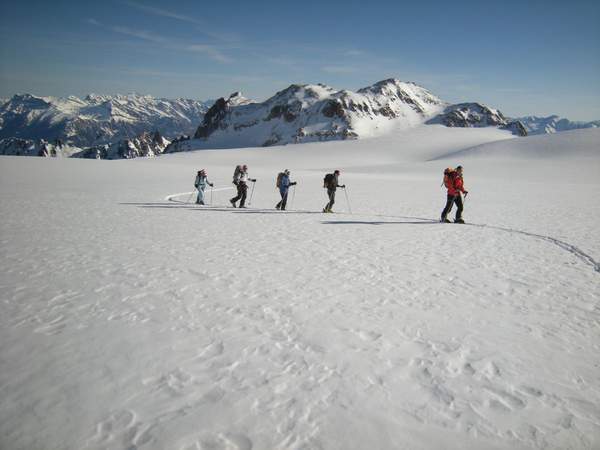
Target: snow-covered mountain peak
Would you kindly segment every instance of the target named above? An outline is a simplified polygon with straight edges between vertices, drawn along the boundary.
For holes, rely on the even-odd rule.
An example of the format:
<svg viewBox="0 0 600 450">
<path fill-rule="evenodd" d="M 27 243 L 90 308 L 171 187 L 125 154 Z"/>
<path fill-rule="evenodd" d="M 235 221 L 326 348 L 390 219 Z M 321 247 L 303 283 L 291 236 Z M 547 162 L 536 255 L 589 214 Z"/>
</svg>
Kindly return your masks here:
<svg viewBox="0 0 600 450">
<path fill-rule="evenodd" d="M 244 97 L 240 91 L 236 91 L 230 95 L 227 102 L 229 106 L 235 106 L 244 105 L 250 103 L 252 101 Z"/>
<path fill-rule="evenodd" d="M 409 127 L 417 125 L 441 111 L 445 103 L 425 89 L 413 83 L 406 83 L 390 78 L 358 91 L 338 90 L 323 84 L 293 84 L 278 92 L 262 103 L 241 103 L 235 100 L 238 95 L 218 99 L 206 114 L 203 122 L 196 131 L 195 138 L 203 141 L 198 145 L 216 148 L 262 146 L 323 140 L 357 138 L 379 134 L 391 126 Z M 175 142 L 169 151 L 180 151 L 190 146 L 190 142 Z"/>
<path fill-rule="evenodd" d="M 488 106 L 475 102 L 461 103 L 447 106 L 442 113 L 431 119 L 428 123 L 433 124 L 442 124 L 449 127 L 485 127 L 490 126 L 499 127 L 510 131 L 514 134 L 521 136 L 527 136 L 527 130 L 521 122 L 517 121 L 511 121 L 504 116 L 499 110 L 487 107 Z"/>
<path fill-rule="evenodd" d="M 51 142 L 58 139 L 67 144 L 81 148 L 112 143 L 126 139 L 131 139 L 147 131 L 158 130 L 167 137 L 172 138 L 184 134 L 190 134 L 201 121 L 207 106 L 201 101 L 186 99 L 169 100 L 146 95 L 132 94 L 111 96 L 90 93 L 82 99 L 75 96 L 61 97 L 39 97 L 28 94 L 18 94 L 0 106 L 0 139 L 13 137 L 34 140 L 45 140 Z"/>
</svg>

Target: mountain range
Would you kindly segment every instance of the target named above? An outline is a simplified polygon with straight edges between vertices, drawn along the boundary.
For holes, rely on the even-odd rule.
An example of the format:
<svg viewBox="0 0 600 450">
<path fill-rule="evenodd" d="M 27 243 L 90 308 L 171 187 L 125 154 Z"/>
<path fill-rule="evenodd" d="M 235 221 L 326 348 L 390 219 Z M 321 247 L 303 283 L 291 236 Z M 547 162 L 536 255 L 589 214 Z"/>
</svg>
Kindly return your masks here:
<svg viewBox="0 0 600 450">
<path fill-rule="evenodd" d="M 450 127 L 494 127 L 506 129 L 519 136 L 555 132 L 577 128 L 597 127 L 600 122 L 573 122 L 554 116 L 543 118 L 530 116 L 510 120 L 498 110 L 479 103 L 449 104 L 415 83 L 386 79 L 356 91 L 340 90 L 321 84 L 293 84 L 262 102 L 251 101 L 238 92 L 214 101 L 183 99 L 172 100 L 134 94 L 109 96 L 90 94 L 85 97 L 40 97 L 27 94 L 16 95 L 9 99 L 0 99 L 0 154 L 38 156 L 55 156 L 112 159 L 129 158 L 205 148 L 229 148 L 267 146 L 319 141 L 362 138 L 380 135 L 393 128 L 408 128 L 423 124 L 440 124 Z"/>
<path fill-rule="evenodd" d="M 158 130 L 166 137 L 174 137 L 193 132 L 212 102 L 205 102 L 187 99 L 166 99 L 134 94 L 109 96 L 91 94 L 82 99 L 72 96 L 64 98 L 56 97 L 39 97 L 28 94 L 14 95 L 0 106 L 0 139 L 13 138 L 53 141 L 59 141 L 66 145 L 81 147 L 109 144 L 121 140 L 133 137 L 145 132 Z"/>
<path fill-rule="evenodd" d="M 552 115 L 547 117 L 527 116 L 514 119 L 521 122 L 526 129 L 529 135 L 545 134 L 586 128 L 596 128 L 600 127 L 600 120 L 587 122 L 577 121 L 571 121 L 565 118 L 562 118 L 556 115 Z"/>
</svg>

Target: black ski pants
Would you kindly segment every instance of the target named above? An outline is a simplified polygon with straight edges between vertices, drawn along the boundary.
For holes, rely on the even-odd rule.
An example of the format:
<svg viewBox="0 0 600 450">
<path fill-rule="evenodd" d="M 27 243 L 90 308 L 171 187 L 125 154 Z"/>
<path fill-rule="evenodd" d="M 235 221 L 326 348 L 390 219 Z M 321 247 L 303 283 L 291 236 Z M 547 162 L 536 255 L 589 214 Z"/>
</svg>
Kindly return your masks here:
<svg viewBox="0 0 600 450">
<path fill-rule="evenodd" d="M 454 203 L 457 205 L 457 209 L 455 219 L 461 219 L 463 210 L 463 203 L 461 195 L 457 194 L 458 195 L 447 195 L 447 201 L 444 210 L 442 211 L 441 218 L 446 219 L 448 214 L 451 212 Z"/>
<path fill-rule="evenodd" d="M 247 195 L 248 185 L 244 182 L 238 182 L 237 189 L 237 196 L 231 199 L 232 202 L 237 202 L 239 199 L 240 201 L 239 207 L 244 207 Z"/>
<path fill-rule="evenodd" d="M 284 190 L 286 191 L 280 191 L 280 194 L 282 198 L 280 202 L 276 205 L 276 208 L 283 210 L 285 210 L 287 202 L 288 196 L 288 190 Z"/>
<path fill-rule="evenodd" d="M 332 189 L 328 188 L 327 191 L 329 201 L 325 207 L 326 210 L 331 210 L 335 202 L 335 199 L 336 189 Z"/>
</svg>

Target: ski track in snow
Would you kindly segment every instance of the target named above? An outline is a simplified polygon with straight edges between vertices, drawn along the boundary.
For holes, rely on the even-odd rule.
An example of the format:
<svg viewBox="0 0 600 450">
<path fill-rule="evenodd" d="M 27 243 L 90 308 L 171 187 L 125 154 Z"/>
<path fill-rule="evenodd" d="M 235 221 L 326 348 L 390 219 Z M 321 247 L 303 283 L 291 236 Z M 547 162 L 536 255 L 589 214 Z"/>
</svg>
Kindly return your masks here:
<svg viewBox="0 0 600 450">
<path fill-rule="evenodd" d="M 574 245 L 552 237 L 516 229 L 496 226 L 486 224 L 470 223 L 465 223 L 464 225 L 497 230 L 512 233 L 519 234 L 543 240 L 555 245 L 572 254 L 591 266 L 596 272 L 600 272 L 600 263 L 596 262 L 592 257 Z M 422 221 L 428 221 L 434 223 L 440 222 L 432 218 L 424 218 L 403 216 L 379 214 L 343 213 L 335 213 L 339 214 L 352 216 L 371 217 L 402 219 L 410 219 Z M 165 200 L 180 203 L 185 203 L 174 199 L 178 197 L 193 194 L 193 191 L 184 193 L 172 194 L 165 197 Z M 289 210 L 289 212 L 318 213 L 318 211 L 300 210 Z M 377 222 L 364 222 L 370 224 L 384 224 L 385 222 L 375 223 Z M 232 188 L 221 188 L 214 191 L 223 190 Z M 358 224 L 361 222 L 353 222 Z M 221 207 L 226 208 L 226 205 Z"/>
</svg>

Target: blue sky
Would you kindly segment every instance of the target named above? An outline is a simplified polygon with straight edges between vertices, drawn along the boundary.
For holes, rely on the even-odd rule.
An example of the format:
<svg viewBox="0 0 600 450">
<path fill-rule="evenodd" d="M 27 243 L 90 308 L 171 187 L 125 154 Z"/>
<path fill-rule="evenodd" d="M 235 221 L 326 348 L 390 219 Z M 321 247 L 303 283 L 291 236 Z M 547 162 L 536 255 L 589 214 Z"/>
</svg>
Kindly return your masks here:
<svg viewBox="0 0 600 450">
<path fill-rule="evenodd" d="M 357 89 L 389 77 L 419 83 L 447 102 L 481 101 L 512 116 L 557 114 L 576 120 L 600 119 L 600 2 L 586 1 L 395 1 L 181 1 L 106 0 L 102 1 L 3 1 L 0 8 L 0 98 L 24 92 L 40 95 L 82 96 L 90 92 L 105 94 L 137 92 L 161 97 L 214 98 L 239 90 L 248 98 L 262 100 L 292 83 L 324 83 L 340 89 Z"/>
</svg>

